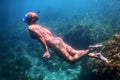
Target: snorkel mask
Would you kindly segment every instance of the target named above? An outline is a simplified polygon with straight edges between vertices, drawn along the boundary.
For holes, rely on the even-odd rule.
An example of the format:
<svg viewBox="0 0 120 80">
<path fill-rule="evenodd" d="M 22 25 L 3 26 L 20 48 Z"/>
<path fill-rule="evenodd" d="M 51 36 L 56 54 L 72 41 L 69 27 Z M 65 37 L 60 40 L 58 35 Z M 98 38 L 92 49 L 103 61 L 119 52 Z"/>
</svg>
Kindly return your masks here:
<svg viewBox="0 0 120 80">
<path fill-rule="evenodd" d="M 34 13 L 36 12 L 28 12 L 22 20 L 23 22 L 27 23 L 36 22 L 38 19 L 38 15 L 40 12 L 39 10 L 38 12 Z"/>
<path fill-rule="evenodd" d="M 30 16 L 26 14 L 24 18 L 23 17 L 22 21 L 28 23 L 31 17 Z"/>
</svg>

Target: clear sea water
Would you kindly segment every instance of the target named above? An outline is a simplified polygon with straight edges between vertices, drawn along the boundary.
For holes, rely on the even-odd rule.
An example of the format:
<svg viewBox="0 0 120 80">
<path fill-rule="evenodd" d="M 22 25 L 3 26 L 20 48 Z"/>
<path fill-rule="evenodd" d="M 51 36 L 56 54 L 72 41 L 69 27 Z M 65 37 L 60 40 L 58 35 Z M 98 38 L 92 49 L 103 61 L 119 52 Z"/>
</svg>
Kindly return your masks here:
<svg viewBox="0 0 120 80">
<path fill-rule="evenodd" d="M 38 22 L 36 23 L 40 24 L 53 32 L 54 35 L 62 37 L 64 41 L 73 47 L 77 49 L 87 49 L 88 46 L 92 44 L 103 42 L 110 39 L 114 34 L 120 32 L 120 1 L 118 0 L 19 0 L 14 0 L 10 1 L 6 0 L 1 0 L 0 3 L 0 80 L 82 80 L 82 78 L 80 77 L 82 67 L 81 66 L 81 60 L 73 64 L 70 64 L 66 62 L 61 58 L 56 55 L 51 49 L 50 52 L 52 56 L 50 59 L 46 59 L 42 58 L 43 50 L 41 43 L 35 40 L 31 39 L 31 38 L 27 29 L 27 24 L 26 24 L 21 20 L 27 12 L 32 11 L 36 12 L 40 10 L 40 15 L 39 13 L 40 18 Z M 86 67 L 90 67 L 88 66 L 86 65 Z"/>
</svg>

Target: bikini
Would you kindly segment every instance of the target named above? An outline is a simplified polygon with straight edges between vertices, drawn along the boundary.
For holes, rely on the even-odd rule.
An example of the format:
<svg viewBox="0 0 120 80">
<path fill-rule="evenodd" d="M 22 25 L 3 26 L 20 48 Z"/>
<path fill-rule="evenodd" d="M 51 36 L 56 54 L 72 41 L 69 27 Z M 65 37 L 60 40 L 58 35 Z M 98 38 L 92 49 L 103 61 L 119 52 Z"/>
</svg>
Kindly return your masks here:
<svg viewBox="0 0 120 80">
<path fill-rule="evenodd" d="M 47 42 L 50 48 L 51 47 L 54 45 L 50 43 L 54 40 L 58 40 L 63 41 L 60 37 L 54 37 L 49 41 Z"/>
</svg>

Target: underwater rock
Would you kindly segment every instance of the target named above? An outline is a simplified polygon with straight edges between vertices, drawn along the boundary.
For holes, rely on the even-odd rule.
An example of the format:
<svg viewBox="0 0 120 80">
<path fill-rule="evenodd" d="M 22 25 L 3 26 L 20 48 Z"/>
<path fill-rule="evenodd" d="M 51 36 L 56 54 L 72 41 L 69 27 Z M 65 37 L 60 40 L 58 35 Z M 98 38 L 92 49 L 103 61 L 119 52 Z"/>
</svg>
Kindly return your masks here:
<svg viewBox="0 0 120 80">
<path fill-rule="evenodd" d="M 10 61 L 4 60 L 4 63 L 3 63 L 0 66 L 1 70 L 0 70 L 0 80 L 29 80 L 28 76 L 27 75 L 26 72 L 27 70 L 26 70 L 26 66 L 20 66 L 20 65 L 16 64 L 16 62 L 13 61 L 12 62 L 9 62 Z M 26 60 L 25 61 L 23 60 L 24 63 L 27 63 L 25 62 Z M 21 65 L 23 65 L 22 62 Z M 28 61 L 27 61 L 28 62 Z M 29 64 L 29 63 L 28 63 Z M 28 68 L 27 69 L 28 69 Z"/>
<path fill-rule="evenodd" d="M 90 33 L 89 27 L 92 25 L 82 25 L 78 24 L 76 25 L 71 25 L 74 27 L 70 27 L 69 30 L 70 31 L 68 31 L 64 34 L 63 35 L 66 42 L 68 42 L 68 44 L 70 44 L 74 47 L 79 49 L 80 48 L 87 48 L 89 44 L 90 45 L 91 44 Z M 70 26 L 69 24 L 68 27 Z"/>
<path fill-rule="evenodd" d="M 22 44 L 18 44 L 18 41 L 14 42 L 13 40 L 5 40 L 1 43 L 0 48 L 0 80 L 29 80 L 29 78 L 27 74 L 26 75 L 26 71 L 30 69 L 31 65 L 31 63 L 28 58 L 23 56 L 23 52 L 24 52 L 26 51 L 21 48 L 27 49 L 24 47 L 24 43 Z M 21 51 L 22 52 L 19 52 L 19 48 Z M 21 45 L 22 47 L 22 48 L 20 47 Z M 11 45 L 9 44 L 12 43 Z M 21 53 L 20 55 L 18 54 Z"/>
<path fill-rule="evenodd" d="M 86 79 L 93 80 L 120 80 L 120 33 L 115 34 L 109 41 L 103 43 L 103 47 L 100 49 L 102 53 L 105 57 L 107 57 L 110 62 L 111 63 L 105 63 L 102 61 L 98 59 L 97 60 L 92 58 L 88 58 L 88 60 L 84 61 L 82 65 L 83 68 L 81 73 L 80 78 L 81 76 L 83 80 L 88 80 Z"/>
<path fill-rule="evenodd" d="M 48 63 L 47 70 L 53 72 L 59 71 L 59 66 L 56 62 L 48 61 Z"/>
</svg>

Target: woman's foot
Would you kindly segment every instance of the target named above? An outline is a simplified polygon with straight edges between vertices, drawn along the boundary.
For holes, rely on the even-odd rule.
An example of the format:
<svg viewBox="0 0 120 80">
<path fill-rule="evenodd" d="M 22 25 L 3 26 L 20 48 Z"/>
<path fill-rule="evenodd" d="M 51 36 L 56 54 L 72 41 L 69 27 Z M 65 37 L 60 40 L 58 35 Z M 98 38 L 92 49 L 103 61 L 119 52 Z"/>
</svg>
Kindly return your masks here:
<svg viewBox="0 0 120 80">
<path fill-rule="evenodd" d="M 96 48 L 102 47 L 104 45 L 100 44 L 94 44 L 96 45 L 91 45 L 89 46 L 89 50 L 91 50 L 91 51 Z"/>
<path fill-rule="evenodd" d="M 101 44 L 96 44 L 94 45 L 90 45 L 89 48 L 96 48 L 104 46 Z"/>
<path fill-rule="evenodd" d="M 106 62 L 107 63 L 109 63 L 108 59 L 105 57 L 100 53 L 96 53 L 96 57 L 97 57 Z"/>
</svg>

